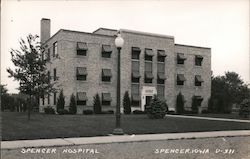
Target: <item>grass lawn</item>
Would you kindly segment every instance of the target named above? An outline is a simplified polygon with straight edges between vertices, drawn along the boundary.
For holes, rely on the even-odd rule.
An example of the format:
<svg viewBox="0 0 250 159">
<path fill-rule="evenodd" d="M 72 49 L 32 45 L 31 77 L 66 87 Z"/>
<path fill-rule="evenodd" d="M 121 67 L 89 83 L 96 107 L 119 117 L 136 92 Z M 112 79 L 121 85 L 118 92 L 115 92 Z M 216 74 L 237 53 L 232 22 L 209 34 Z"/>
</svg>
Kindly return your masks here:
<svg viewBox="0 0 250 159">
<path fill-rule="evenodd" d="M 52 138 L 67 137 L 77 137 L 98 136 L 102 136 L 106 135 L 111 134 L 115 126 L 115 115 L 51 115 L 35 113 L 31 113 L 31 120 L 28 122 L 26 113 L 8 112 L 2 112 L 2 139 L 5 140 L 32 139 Z M 122 115 L 121 125 L 123 129 L 126 134 L 141 134 L 164 133 L 189 132 L 215 131 L 224 130 L 249 130 L 250 128 L 249 123 L 245 123 L 222 121 L 216 121 L 193 119 L 188 119 L 171 117 L 167 117 L 164 119 L 158 119 L 156 120 L 150 119 L 145 115 Z"/>
<path fill-rule="evenodd" d="M 188 115 L 195 116 L 206 117 L 219 118 L 234 119 L 249 120 L 250 120 L 250 117 L 246 118 L 242 117 L 239 116 L 238 113 L 223 114 L 213 114 L 207 113 L 209 114 L 186 114 Z"/>
</svg>

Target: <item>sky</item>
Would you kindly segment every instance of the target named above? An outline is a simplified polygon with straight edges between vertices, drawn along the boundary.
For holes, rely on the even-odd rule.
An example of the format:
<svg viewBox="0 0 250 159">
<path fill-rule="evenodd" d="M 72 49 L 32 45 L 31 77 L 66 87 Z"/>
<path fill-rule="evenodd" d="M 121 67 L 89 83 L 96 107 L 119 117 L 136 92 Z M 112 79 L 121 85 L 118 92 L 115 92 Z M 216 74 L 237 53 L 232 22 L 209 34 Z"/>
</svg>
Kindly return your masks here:
<svg viewBox="0 0 250 159">
<path fill-rule="evenodd" d="M 18 83 L 12 78 L 8 78 L 8 74 L 5 68 L 15 68 L 11 61 L 10 49 L 19 49 L 19 42 L 20 38 L 24 38 L 29 34 L 40 34 L 40 21 L 43 17 L 51 19 L 51 36 L 56 33 L 59 29 L 65 29 L 88 32 L 92 32 L 101 27 L 115 29 L 127 29 L 146 32 L 175 36 L 175 43 L 207 47 L 211 47 L 211 57 L 213 75 L 224 75 L 226 71 L 233 71 L 239 74 L 245 83 L 250 83 L 250 75 L 249 65 L 250 67 L 249 44 L 250 27 L 249 18 L 249 0 L 156 0 L 150 0 L 130 1 L 132 0 L 118 1 L 113 0 L 91 1 L 86 0 L 80 1 L 58 0 L 51 1 L 45 0 L 41 1 L 35 0 L 2 0 L 1 5 L 1 84 L 5 84 L 9 93 L 17 93 Z"/>
</svg>

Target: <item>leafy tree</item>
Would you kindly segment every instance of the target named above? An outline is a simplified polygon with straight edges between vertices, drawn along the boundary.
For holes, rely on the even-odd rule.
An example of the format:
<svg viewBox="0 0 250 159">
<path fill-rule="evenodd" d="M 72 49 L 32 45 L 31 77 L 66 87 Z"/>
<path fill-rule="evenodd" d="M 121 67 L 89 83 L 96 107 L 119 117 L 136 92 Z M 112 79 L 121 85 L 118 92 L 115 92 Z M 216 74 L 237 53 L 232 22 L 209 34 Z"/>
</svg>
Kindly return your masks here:
<svg viewBox="0 0 250 159">
<path fill-rule="evenodd" d="M 94 104 L 93 102 L 94 109 L 94 113 L 97 114 L 101 114 L 102 112 L 102 110 L 100 98 L 98 92 L 94 97 Z"/>
<path fill-rule="evenodd" d="M 74 94 L 72 94 L 70 98 L 69 112 L 71 114 L 76 114 L 77 110 L 76 101 Z"/>
<path fill-rule="evenodd" d="M 26 94 L 30 96 L 30 103 L 28 106 L 28 121 L 30 118 L 30 113 L 32 105 L 31 100 L 33 96 L 37 97 L 38 98 L 42 96 L 43 94 L 48 93 L 55 90 L 53 88 L 53 83 L 50 82 L 48 76 L 47 77 L 46 65 L 46 61 L 42 58 L 44 53 L 45 47 L 41 47 L 39 42 L 38 41 L 38 36 L 29 34 L 26 39 L 26 41 L 23 39 L 20 40 L 20 48 L 19 50 L 15 50 L 13 49 L 10 51 L 11 55 L 11 61 L 12 61 L 16 68 L 14 69 L 8 68 L 7 71 L 9 73 L 9 77 L 13 77 L 15 80 L 19 81 L 19 88 L 20 92 Z"/>
<path fill-rule="evenodd" d="M 177 96 L 176 103 L 176 111 L 178 114 L 182 114 L 184 111 L 184 98 L 182 94 L 181 95 L 181 91 Z"/>
<path fill-rule="evenodd" d="M 155 94 L 150 104 L 148 105 L 146 105 L 146 111 L 149 118 L 154 119 L 160 119 L 164 118 L 164 117 L 166 114 L 168 110 L 168 107 L 166 103 L 164 102 L 166 101 L 161 101 Z"/>
<path fill-rule="evenodd" d="M 65 102 L 65 97 L 63 93 L 63 90 L 61 90 L 59 96 L 57 100 L 56 107 L 57 112 L 60 114 L 59 112 L 62 112 L 64 110 Z"/>
<path fill-rule="evenodd" d="M 129 94 L 127 90 L 124 95 L 123 102 L 124 113 L 126 114 L 130 114 L 131 112 L 131 104 Z"/>
</svg>

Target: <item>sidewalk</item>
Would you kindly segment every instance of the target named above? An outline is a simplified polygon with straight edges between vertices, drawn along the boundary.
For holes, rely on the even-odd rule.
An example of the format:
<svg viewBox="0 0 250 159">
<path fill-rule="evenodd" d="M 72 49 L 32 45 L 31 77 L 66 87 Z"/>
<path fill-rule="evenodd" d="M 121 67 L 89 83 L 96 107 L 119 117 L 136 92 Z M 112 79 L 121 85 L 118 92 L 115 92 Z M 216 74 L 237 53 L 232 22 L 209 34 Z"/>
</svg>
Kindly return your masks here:
<svg viewBox="0 0 250 159">
<path fill-rule="evenodd" d="M 83 145 L 90 144 L 115 143 L 131 142 L 148 141 L 166 140 L 175 139 L 184 139 L 205 138 L 219 137 L 238 136 L 250 136 L 250 130 L 239 130 L 235 131 L 224 131 L 202 132 L 197 132 L 181 133 L 177 133 L 155 134 L 133 135 L 127 135 L 115 136 L 113 135 L 101 137 L 92 137 L 70 138 L 64 138 L 50 139 L 28 140 L 6 141 L 2 141 L 1 144 L 1 149 L 14 149 L 32 147 L 42 147 L 63 146 Z"/>
</svg>

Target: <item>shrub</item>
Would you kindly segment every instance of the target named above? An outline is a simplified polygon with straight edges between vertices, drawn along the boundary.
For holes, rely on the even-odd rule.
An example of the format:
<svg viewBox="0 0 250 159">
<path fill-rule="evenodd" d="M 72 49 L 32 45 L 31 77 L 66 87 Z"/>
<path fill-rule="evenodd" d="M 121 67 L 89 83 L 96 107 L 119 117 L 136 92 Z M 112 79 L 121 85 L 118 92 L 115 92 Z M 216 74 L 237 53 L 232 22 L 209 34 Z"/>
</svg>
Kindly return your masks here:
<svg viewBox="0 0 250 159">
<path fill-rule="evenodd" d="M 135 110 L 134 109 L 133 114 L 146 114 L 146 112 L 144 111 L 139 110 Z"/>
<path fill-rule="evenodd" d="M 124 95 L 123 102 L 124 114 L 131 114 L 131 104 L 129 94 L 127 90 Z"/>
<path fill-rule="evenodd" d="M 98 94 L 98 92 L 94 97 L 94 104 L 93 102 L 94 112 L 96 114 L 101 114 L 102 112 L 101 103 L 100 98 Z"/>
<path fill-rule="evenodd" d="M 59 115 L 69 114 L 69 111 L 65 109 L 59 109 L 58 112 Z"/>
<path fill-rule="evenodd" d="M 93 111 L 88 109 L 89 110 L 83 110 L 83 114 L 86 115 L 90 115 L 94 113 Z"/>
<path fill-rule="evenodd" d="M 63 94 L 63 90 L 61 90 L 56 104 L 56 108 L 58 113 L 60 112 L 58 112 L 61 108 L 63 111 L 65 103 L 65 98 Z"/>
<path fill-rule="evenodd" d="M 45 108 L 44 109 L 45 114 L 55 114 L 55 110 L 50 106 L 49 106 Z"/>
<path fill-rule="evenodd" d="M 244 99 L 240 104 L 240 106 L 239 115 L 246 118 L 250 115 L 250 99 Z"/>
<path fill-rule="evenodd" d="M 192 104 L 191 108 L 194 113 L 198 113 L 198 104 L 196 99 L 194 95 L 192 98 Z"/>
<path fill-rule="evenodd" d="M 202 114 L 206 114 L 210 113 L 209 110 L 202 110 L 201 114 L 202 112 Z"/>
<path fill-rule="evenodd" d="M 182 94 L 181 95 L 181 91 L 177 96 L 176 103 L 176 112 L 179 114 L 183 114 L 184 110 L 184 98 Z"/>
<path fill-rule="evenodd" d="M 102 111 L 101 115 L 102 114 L 114 114 L 114 111 L 112 110 L 108 110 L 106 111 Z"/>
<path fill-rule="evenodd" d="M 72 94 L 70 98 L 69 112 L 69 114 L 76 114 L 77 110 L 76 101 L 74 94 Z"/>
<path fill-rule="evenodd" d="M 164 118 L 165 114 L 166 115 L 168 108 L 166 103 L 162 101 L 155 95 L 152 100 L 150 104 L 146 106 L 146 111 L 149 118 L 154 119 L 160 119 Z"/>
</svg>

